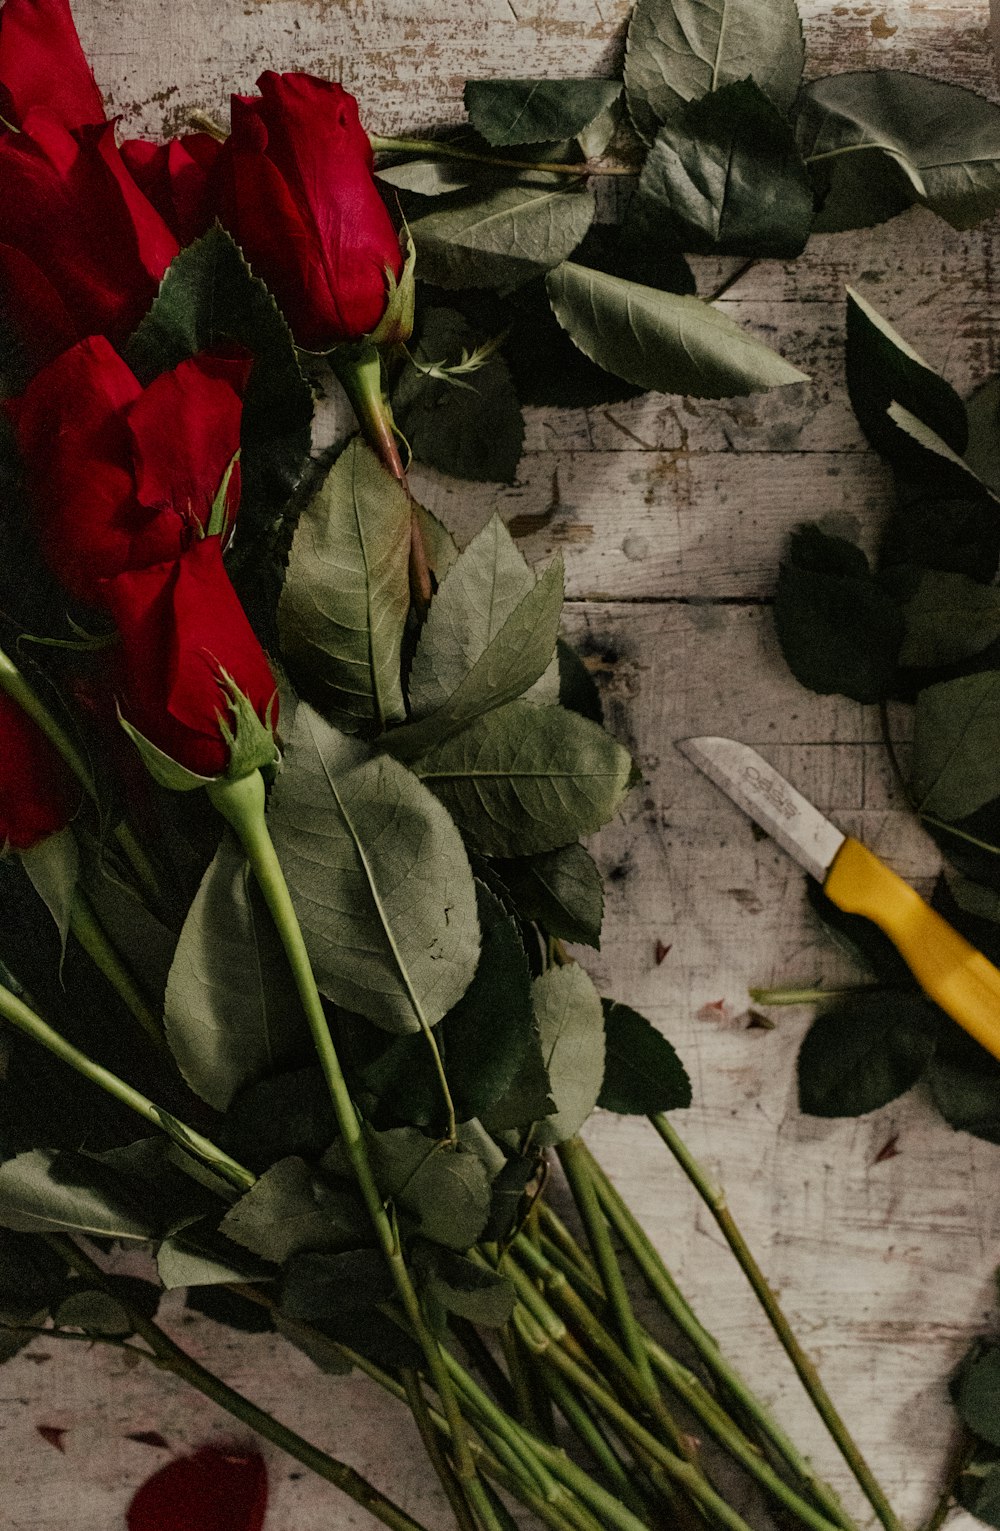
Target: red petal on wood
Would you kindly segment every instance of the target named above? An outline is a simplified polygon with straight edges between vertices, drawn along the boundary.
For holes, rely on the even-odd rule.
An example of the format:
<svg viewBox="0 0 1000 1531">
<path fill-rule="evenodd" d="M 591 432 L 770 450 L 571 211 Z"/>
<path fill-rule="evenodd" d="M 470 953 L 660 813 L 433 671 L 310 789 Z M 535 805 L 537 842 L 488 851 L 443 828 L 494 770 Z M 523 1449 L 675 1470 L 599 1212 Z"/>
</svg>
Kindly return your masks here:
<svg viewBox="0 0 1000 1531">
<path fill-rule="evenodd" d="M 42 1425 L 37 1425 L 36 1429 L 38 1434 L 49 1444 L 59 1451 L 64 1452 L 63 1438 L 67 1432 L 65 1428 Z"/>
<path fill-rule="evenodd" d="M 127 1434 L 126 1439 L 160 1449 L 169 1449 L 169 1442 L 157 1431 L 143 1431 Z"/>
<path fill-rule="evenodd" d="M 206 1446 L 163 1467 L 138 1489 L 125 1515 L 128 1531 L 262 1531 L 267 1507 L 268 1487 L 265 1463 L 257 1453 Z"/>
</svg>

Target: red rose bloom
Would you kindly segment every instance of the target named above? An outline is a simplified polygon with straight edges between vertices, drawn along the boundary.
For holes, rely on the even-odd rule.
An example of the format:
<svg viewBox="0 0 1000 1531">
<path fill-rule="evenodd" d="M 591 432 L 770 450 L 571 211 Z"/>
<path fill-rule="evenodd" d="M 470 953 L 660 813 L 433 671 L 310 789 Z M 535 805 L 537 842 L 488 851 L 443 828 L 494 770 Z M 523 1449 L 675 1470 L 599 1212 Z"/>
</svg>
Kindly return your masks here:
<svg viewBox="0 0 1000 1531">
<path fill-rule="evenodd" d="M 204 132 L 178 137 L 162 144 L 143 140 L 127 140 L 121 144 L 121 156 L 132 177 L 182 246 L 189 244 L 207 231 L 214 218 L 210 186 L 210 174 L 222 148 L 219 142 Z"/>
<path fill-rule="evenodd" d="M 79 801 L 79 792 L 64 762 L 38 727 L 6 693 L 0 692 L 0 845 L 6 844 L 17 850 L 28 850 L 43 839 L 65 827 L 76 811 Z"/>
<path fill-rule="evenodd" d="M 207 528 L 214 500 L 239 444 L 243 392 L 251 361 L 199 355 L 155 379 L 145 390 L 105 338 L 92 336 L 63 353 L 32 381 L 22 398 L 8 406 L 25 463 L 26 484 L 42 553 L 59 582 L 80 601 L 102 605 L 104 582 L 126 570 L 146 567 L 175 557 Z M 231 522 L 239 502 L 239 465 L 235 465 L 227 488 L 227 512 Z"/>
<path fill-rule="evenodd" d="M 46 107 L 64 126 L 73 128 L 105 122 L 105 113 L 100 92 L 83 52 L 67 0 L 6 0 L 0 15 L 0 116 L 18 128 L 32 107 Z"/>
<path fill-rule="evenodd" d="M 121 635 L 127 682 L 121 708 L 124 718 L 165 754 L 199 776 L 215 777 L 225 773 L 231 752 L 221 724 L 232 725 L 226 677 L 247 697 L 262 724 L 276 724 L 276 682 L 223 566 L 220 538 L 212 536 L 195 542 L 173 562 L 122 573 L 107 583 L 105 599 Z"/>
<path fill-rule="evenodd" d="M 372 147 L 359 121 L 357 102 L 338 85 L 305 74 L 266 72 L 259 78 L 260 97 L 232 97 L 232 132 L 215 165 L 218 213 L 254 269 L 274 295 L 300 346 L 323 352 L 339 342 L 356 340 L 376 328 L 387 304 L 387 267 L 398 280 L 403 266 L 398 238 L 374 180 Z"/>
<path fill-rule="evenodd" d="M 33 366 L 41 365 L 73 341 L 90 334 L 105 334 L 119 343 L 126 338 L 154 300 L 163 273 L 179 249 L 175 237 L 129 175 L 115 143 L 113 123 L 70 131 L 49 112 L 35 107 L 26 114 L 21 131 L 0 134 L 0 182 L 4 193 L 0 210 L 0 300 Z"/>
</svg>

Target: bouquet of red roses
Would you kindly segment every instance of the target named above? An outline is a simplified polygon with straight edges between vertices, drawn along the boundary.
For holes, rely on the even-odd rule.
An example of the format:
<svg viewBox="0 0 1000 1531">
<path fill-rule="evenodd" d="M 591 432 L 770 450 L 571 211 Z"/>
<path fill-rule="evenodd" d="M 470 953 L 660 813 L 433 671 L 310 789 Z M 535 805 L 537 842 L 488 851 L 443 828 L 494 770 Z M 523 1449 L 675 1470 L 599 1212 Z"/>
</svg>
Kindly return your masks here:
<svg viewBox="0 0 1000 1531">
<path fill-rule="evenodd" d="M 663 1113 L 687 1105 L 691 1088 L 671 1044 L 631 1008 L 603 997 L 566 947 L 599 944 L 601 879 L 580 839 L 611 820 L 638 777 L 628 753 L 605 729 L 592 677 L 559 636 L 563 568 L 530 569 L 497 516 L 462 551 L 406 485 L 410 455 L 473 478 L 511 477 L 522 441 L 514 375 L 537 387 L 547 366 L 571 394 L 660 388 L 714 397 L 801 381 L 802 374 L 695 295 L 683 248 L 794 255 L 825 206 L 843 211 L 859 184 L 830 168 L 831 136 L 849 150 L 858 115 L 810 97 L 790 121 L 803 61 L 794 5 L 774 4 L 757 40 L 762 86 L 747 78 L 746 54 L 674 91 L 662 46 L 674 7 L 640 3 L 633 21 L 625 123 L 621 81 L 480 82 L 467 98 L 476 136 L 428 141 L 371 139 L 339 85 L 304 75 L 264 73 L 256 97 L 233 97 L 231 131 L 212 124 L 167 144 L 120 140 L 81 51 L 65 0 L 7 0 L 0 14 L 0 490 L 7 531 L 0 581 L 0 825 L 11 854 L 0 864 L 0 1002 L 6 1058 L 0 1089 L 0 1354 L 11 1355 L 40 1331 L 127 1345 L 205 1393 L 398 1529 L 417 1523 L 370 1484 L 205 1371 L 154 1320 L 160 1288 L 220 1293 L 256 1310 L 328 1372 L 358 1367 L 408 1406 L 462 1531 L 507 1531 L 515 1504 L 559 1531 L 701 1522 L 747 1531 L 701 1445 L 709 1437 L 788 1515 L 813 1531 L 852 1531 L 854 1521 L 716 1346 L 578 1132 L 594 1107 L 647 1116 L 706 1201 L 862 1488 L 889 1531 L 896 1518 L 793 1334 L 724 1204 Z M 900 186 L 900 149 L 864 143 L 889 165 L 864 192 L 893 212 L 920 196 L 957 221 L 971 212 L 930 180 Z M 728 132 L 728 163 L 743 164 L 714 223 L 693 195 L 697 155 L 717 157 Z M 623 1248 L 672 1323 L 665 1340 L 637 1319 L 619 1261 Z M 639 192 L 598 223 L 592 182 L 638 177 Z M 149 1247 L 157 1283 L 115 1274 L 117 1241 Z M 553 1160 L 562 1165 L 579 1221 L 571 1231 L 547 1195 Z M 748 211 L 745 188 L 765 172 L 781 192 Z M 349 400 L 359 433 L 318 429 Z"/>
</svg>

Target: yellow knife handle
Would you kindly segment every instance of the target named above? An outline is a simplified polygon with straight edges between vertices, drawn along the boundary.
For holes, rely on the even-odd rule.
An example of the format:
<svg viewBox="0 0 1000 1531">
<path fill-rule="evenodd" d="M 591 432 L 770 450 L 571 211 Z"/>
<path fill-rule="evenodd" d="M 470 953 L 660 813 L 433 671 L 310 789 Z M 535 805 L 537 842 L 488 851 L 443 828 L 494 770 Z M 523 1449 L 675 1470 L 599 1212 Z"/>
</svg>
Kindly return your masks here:
<svg viewBox="0 0 1000 1531">
<path fill-rule="evenodd" d="M 1000 1059 L 1000 972 L 933 909 L 905 882 L 859 841 L 849 837 L 836 855 L 823 885 L 828 898 L 842 911 L 867 917 L 890 938 L 925 993 L 997 1059 Z"/>
</svg>

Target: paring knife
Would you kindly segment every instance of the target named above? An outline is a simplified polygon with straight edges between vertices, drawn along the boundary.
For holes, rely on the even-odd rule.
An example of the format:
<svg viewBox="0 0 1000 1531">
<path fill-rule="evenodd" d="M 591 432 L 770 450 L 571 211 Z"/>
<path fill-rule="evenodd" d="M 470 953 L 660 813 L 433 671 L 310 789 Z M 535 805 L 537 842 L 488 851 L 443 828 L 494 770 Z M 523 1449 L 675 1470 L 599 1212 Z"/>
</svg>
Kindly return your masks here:
<svg viewBox="0 0 1000 1531">
<path fill-rule="evenodd" d="M 915 891 L 857 839 L 844 835 L 749 746 L 725 737 L 705 736 L 677 741 L 677 747 L 821 884 L 826 895 L 842 911 L 867 917 L 892 941 L 924 992 L 995 1057 L 1000 1059 L 1000 972 L 927 904 Z"/>
</svg>

